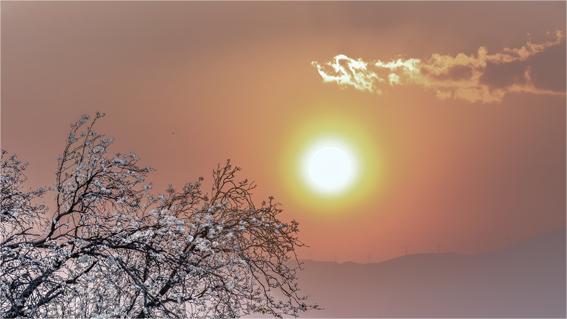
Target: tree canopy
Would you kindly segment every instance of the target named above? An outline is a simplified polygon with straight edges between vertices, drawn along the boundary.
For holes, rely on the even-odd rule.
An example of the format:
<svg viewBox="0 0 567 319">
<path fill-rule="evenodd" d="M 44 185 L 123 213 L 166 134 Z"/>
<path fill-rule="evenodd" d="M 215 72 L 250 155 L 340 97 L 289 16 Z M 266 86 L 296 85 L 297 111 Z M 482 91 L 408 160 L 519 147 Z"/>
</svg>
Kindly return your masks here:
<svg viewBox="0 0 567 319">
<path fill-rule="evenodd" d="M 265 314 L 270 316 L 297 315 L 303 311 L 318 307 L 307 303 L 298 286 L 296 274 L 300 266 L 295 250 L 304 244 L 298 240 L 298 223 L 281 221 L 281 208 L 272 197 L 256 205 L 251 198 L 255 183 L 237 178 L 239 169 L 229 161 L 213 170 L 210 190 L 204 191 L 203 179 L 187 183 L 179 189 L 170 186 L 162 193 L 154 192 L 147 180 L 152 169 L 141 166 L 136 154 L 112 154 L 110 150 L 113 140 L 95 130 L 96 123 L 105 115 L 98 113 L 92 119 L 85 115 L 71 126 L 62 154 L 58 161 L 54 185 L 48 188 L 26 189 L 25 164 L 2 149 L 0 239 L 0 317 L 232 317 L 250 314 Z M 54 195 L 53 206 L 48 208 L 44 203 L 47 195 Z"/>
</svg>

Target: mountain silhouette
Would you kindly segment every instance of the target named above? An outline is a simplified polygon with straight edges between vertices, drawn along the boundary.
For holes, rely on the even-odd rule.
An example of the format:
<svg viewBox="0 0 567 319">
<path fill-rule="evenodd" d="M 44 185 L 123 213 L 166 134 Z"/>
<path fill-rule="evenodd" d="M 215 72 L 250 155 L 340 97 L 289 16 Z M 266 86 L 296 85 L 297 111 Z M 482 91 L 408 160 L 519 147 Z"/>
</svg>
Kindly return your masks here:
<svg viewBox="0 0 567 319">
<path fill-rule="evenodd" d="M 305 313 L 305 317 L 529 317 L 565 317 L 566 295 L 565 256 L 565 229 L 521 242 L 494 252 L 472 255 L 464 255 L 452 253 L 430 253 L 409 255 L 378 263 L 361 264 L 348 262 L 344 263 L 305 261 L 304 268 L 300 275 L 300 281 L 305 292 L 324 309 Z"/>
</svg>

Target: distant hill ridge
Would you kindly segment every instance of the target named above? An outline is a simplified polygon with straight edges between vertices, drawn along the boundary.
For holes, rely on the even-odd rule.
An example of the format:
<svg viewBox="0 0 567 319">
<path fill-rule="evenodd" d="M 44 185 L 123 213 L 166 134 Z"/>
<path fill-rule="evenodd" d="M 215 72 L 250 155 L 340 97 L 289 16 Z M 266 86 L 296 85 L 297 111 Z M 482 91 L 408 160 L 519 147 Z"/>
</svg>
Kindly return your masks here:
<svg viewBox="0 0 567 319">
<path fill-rule="evenodd" d="M 501 250 L 475 255 L 464 255 L 453 253 L 427 253 L 407 255 L 382 262 L 365 264 L 348 262 L 344 263 L 305 261 L 305 270 L 299 275 L 304 291 L 325 309 L 321 311 L 307 313 L 309 317 L 565 317 L 565 270 L 565 229 L 513 244 Z"/>
</svg>

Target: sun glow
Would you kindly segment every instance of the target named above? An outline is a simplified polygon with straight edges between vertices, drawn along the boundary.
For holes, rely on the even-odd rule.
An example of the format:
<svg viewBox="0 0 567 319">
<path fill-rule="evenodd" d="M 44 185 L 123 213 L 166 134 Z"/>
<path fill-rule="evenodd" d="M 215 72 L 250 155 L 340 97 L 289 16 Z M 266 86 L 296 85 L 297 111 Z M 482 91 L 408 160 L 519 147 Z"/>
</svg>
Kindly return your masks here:
<svg viewBox="0 0 567 319">
<path fill-rule="evenodd" d="M 319 212 L 326 215 L 347 212 L 349 208 L 360 205 L 364 205 L 366 198 L 378 196 L 378 190 L 383 178 L 382 160 L 376 152 L 378 141 L 368 132 L 369 126 L 366 119 L 343 114 L 323 114 L 319 113 L 315 116 L 306 116 L 300 121 L 295 122 L 290 134 L 286 138 L 281 158 L 282 176 L 286 190 L 301 206 L 308 208 L 310 212 Z"/>
</svg>

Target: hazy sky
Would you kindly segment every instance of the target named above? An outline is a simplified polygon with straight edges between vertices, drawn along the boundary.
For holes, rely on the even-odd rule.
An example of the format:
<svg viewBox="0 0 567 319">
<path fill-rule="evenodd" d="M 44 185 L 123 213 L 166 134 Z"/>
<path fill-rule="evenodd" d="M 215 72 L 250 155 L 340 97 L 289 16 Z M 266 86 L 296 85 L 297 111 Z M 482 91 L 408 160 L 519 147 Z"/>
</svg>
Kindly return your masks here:
<svg viewBox="0 0 567 319">
<path fill-rule="evenodd" d="M 448 251 L 471 253 L 488 250 L 565 226 L 565 41 L 523 60 L 483 69 L 482 83 L 492 90 L 531 78 L 539 88 L 560 94 L 507 93 L 500 101 L 486 103 L 458 98 L 439 99 L 435 88 L 425 85 L 401 85 L 380 94 L 324 83 L 311 61 L 327 62 L 340 53 L 369 61 L 405 58 L 429 59 L 433 54 L 475 56 L 483 46 L 490 55 L 532 43 L 546 43 L 556 31 L 565 31 L 565 2 L 390 3 L 386 2 L 334 3 L 143 2 L 135 3 L 103 2 L 37 3 L 2 1 L 2 147 L 30 162 L 29 177 L 32 183 L 49 184 L 70 123 L 84 113 L 107 112 L 99 129 L 116 138 L 116 151 L 136 151 L 146 163 L 156 169 L 152 179 L 158 188 L 209 176 L 212 168 L 229 157 L 243 169 L 242 175 L 258 182 L 258 196 L 274 195 L 284 206 L 286 216 L 300 221 L 302 239 L 312 247 L 302 252 L 304 258 L 345 261 L 380 260 L 409 252 Z M 280 162 L 297 131 L 330 114 L 365 131 L 379 162 L 381 176 L 374 181 L 373 193 L 330 214 L 297 198 L 283 180 Z M 463 70 L 451 74 L 459 76 L 468 72 Z M 442 74 L 435 79 L 450 81 Z"/>
</svg>

